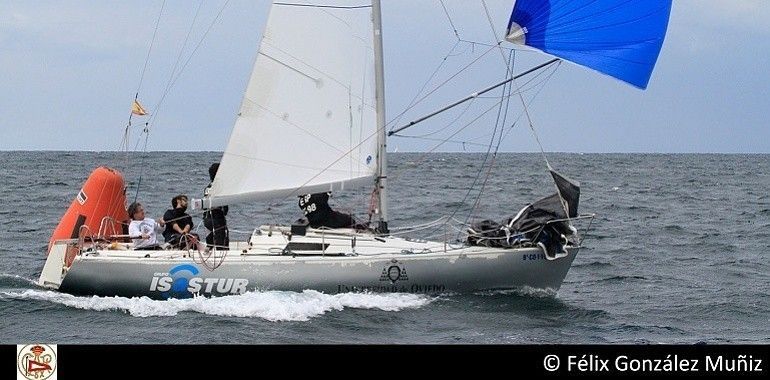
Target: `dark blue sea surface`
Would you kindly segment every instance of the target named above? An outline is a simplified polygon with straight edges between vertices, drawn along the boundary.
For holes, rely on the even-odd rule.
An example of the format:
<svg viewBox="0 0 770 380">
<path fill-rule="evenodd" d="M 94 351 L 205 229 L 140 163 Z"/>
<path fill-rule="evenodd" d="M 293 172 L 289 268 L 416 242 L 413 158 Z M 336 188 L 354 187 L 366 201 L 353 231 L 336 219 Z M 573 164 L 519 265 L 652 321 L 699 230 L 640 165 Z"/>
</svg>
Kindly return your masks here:
<svg viewBox="0 0 770 380">
<path fill-rule="evenodd" d="M 0 343 L 44 342 L 55 343 L 646 343 L 770 343 L 770 155 L 548 154 L 552 166 L 583 184 L 580 211 L 598 215 L 562 287 L 556 294 L 536 291 L 508 291 L 432 296 L 408 294 L 324 294 L 309 290 L 302 292 L 253 292 L 238 296 L 206 299 L 155 301 L 144 298 L 76 297 L 42 289 L 35 285 L 43 265 L 49 236 L 92 169 L 102 164 L 123 170 L 129 185 L 129 202 L 138 194 L 150 217 L 159 217 L 170 205 L 171 196 L 181 193 L 199 197 L 208 182 L 207 167 L 222 155 L 215 152 L 125 154 L 110 152 L 0 152 L 0 242 Z M 554 191 L 540 154 L 498 154 L 492 172 L 479 175 L 485 156 L 481 154 L 390 154 L 390 210 L 392 227 L 417 225 L 450 215 L 463 222 L 480 193 L 468 187 L 485 185 L 473 218 L 501 219 L 515 214 L 524 205 Z M 233 239 L 245 239 L 258 224 L 289 223 L 301 215 L 294 198 L 279 204 L 257 203 L 231 206 L 228 217 Z M 364 216 L 371 188 L 334 194 L 332 206 Z M 446 229 L 418 231 L 417 237 L 446 234 Z"/>
</svg>

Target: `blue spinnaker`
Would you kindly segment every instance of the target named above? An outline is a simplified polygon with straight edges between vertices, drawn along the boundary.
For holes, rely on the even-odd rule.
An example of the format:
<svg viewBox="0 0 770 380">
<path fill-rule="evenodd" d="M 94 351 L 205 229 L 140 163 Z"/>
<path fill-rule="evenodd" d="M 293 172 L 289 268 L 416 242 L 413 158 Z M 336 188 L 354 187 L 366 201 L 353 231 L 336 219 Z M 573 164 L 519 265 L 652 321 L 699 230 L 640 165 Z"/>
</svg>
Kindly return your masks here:
<svg viewBox="0 0 770 380">
<path fill-rule="evenodd" d="M 526 45 L 558 57 L 590 68 L 614 77 L 642 89 L 647 87 L 665 37 L 673 0 L 516 0 L 508 28 L 507 39 L 512 42 Z"/>
</svg>

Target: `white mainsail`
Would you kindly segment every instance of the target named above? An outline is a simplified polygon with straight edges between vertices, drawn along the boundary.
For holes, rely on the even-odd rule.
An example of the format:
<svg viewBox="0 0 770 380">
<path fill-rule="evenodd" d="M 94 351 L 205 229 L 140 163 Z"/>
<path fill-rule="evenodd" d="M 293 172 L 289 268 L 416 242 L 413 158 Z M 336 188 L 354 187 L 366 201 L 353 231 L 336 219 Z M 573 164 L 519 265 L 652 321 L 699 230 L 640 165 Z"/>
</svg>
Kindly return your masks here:
<svg viewBox="0 0 770 380">
<path fill-rule="evenodd" d="M 208 197 L 202 201 L 205 208 L 248 201 L 261 200 L 368 185 L 374 186 L 377 173 L 377 124 L 375 106 L 375 75 L 371 7 L 350 7 L 350 1 L 328 0 L 321 6 L 309 2 L 273 3 L 257 57 L 233 131 Z"/>
</svg>

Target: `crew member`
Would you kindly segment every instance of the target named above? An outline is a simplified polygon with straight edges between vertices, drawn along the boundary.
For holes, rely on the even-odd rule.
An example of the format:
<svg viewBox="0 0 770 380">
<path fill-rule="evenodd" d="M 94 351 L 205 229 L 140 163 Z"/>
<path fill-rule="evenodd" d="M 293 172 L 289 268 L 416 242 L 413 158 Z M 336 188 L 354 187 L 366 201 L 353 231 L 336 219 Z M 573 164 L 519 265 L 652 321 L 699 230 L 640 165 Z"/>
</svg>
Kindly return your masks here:
<svg viewBox="0 0 770 380">
<path fill-rule="evenodd" d="M 330 192 L 323 193 L 307 194 L 299 197 L 298 205 L 308 220 L 310 227 L 316 228 L 320 227 L 339 228 L 355 228 L 355 223 L 352 215 L 335 211 L 329 206 L 328 201 L 331 194 Z"/>
</svg>

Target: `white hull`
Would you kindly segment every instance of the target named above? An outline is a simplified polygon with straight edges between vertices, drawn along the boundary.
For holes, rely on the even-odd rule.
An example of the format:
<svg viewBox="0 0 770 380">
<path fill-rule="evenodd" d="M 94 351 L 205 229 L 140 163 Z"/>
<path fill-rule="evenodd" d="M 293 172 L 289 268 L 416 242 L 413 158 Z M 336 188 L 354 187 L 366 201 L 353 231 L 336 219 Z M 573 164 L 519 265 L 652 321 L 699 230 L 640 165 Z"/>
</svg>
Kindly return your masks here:
<svg viewBox="0 0 770 380">
<path fill-rule="evenodd" d="M 101 249 L 94 247 L 80 251 L 68 269 L 63 266 L 66 242 L 59 243 L 52 249 L 40 280 L 41 285 L 72 294 L 133 297 L 146 296 L 157 299 L 190 297 L 194 295 L 219 296 L 258 290 L 283 290 L 298 291 L 312 289 L 328 293 L 354 292 L 358 291 L 428 293 L 467 292 L 496 289 L 532 288 L 558 290 L 578 251 L 578 247 L 569 247 L 567 256 L 551 259 L 539 248 L 502 249 L 473 246 L 454 247 L 443 243 L 419 241 L 357 233 L 350 230 L 309 230 L 306 236 L 289 236 L 287 227 L 275 228 L 261 227 L 247 243 L 231 244 L 231 250 L 215 252 L 207 260 L 207 264 L 222 263 L 212 271 L 201 263 L 202 253 L 196 251 L 154 251 Z"/>
</svg>

